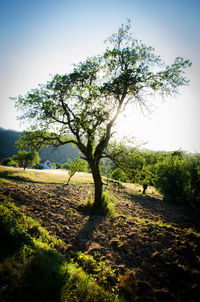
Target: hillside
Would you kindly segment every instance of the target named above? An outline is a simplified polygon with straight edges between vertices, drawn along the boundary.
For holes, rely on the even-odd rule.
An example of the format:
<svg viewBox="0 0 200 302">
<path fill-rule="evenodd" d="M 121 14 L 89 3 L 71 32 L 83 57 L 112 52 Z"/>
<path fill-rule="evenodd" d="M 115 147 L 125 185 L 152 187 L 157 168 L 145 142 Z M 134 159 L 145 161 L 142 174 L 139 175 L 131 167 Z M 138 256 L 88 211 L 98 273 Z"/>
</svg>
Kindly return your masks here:
<svg viewBox="0 0 200 302">
<path fill-rule="evenodd" d="M 68 145 L 61 146 L 56 150 L 52 150 L 50 147 L 46 148 L 39 152 L 40 158 L 46 158 L 50 160 L 55 163 L 58 162 L 63 163 L 67 162 L 68 159 L 73 159 L 79 156 L 76 146 L 73 149 L 72 144 L 66 144 Z M 10 157 L 15 154 L 17 154 L 18 150 L 15 146 L 15 142 L 19 137 L 21 133 L 13 130 L 6 130 L 2 128 L 0 128 L 0 159 Z"/>
<path fill-rule="evenodd" d="M 87 255 L 92 255 L 96 260 L 100 259 L 105 262 L 106 267 L 111 267 L 113 274 L 106 279 L 105 288 L 111 288 L 127 301 L 150 301 L 159 302 L 164 301 L 197 302 L 200 295 L 200 257 L 200 235 L 193 230 L 199 231 L 199 216 L 191 210 L 182 206 L 164 203 L 161 197 L 155 193 L 154 189 L 150 188 L 147 196 L 142 196 L 139 188 L 124 187 L 118 191 L 111 188 L 107 189 L 116 198 L 115 209 L 115 217 L 105 217 L 97 215 L 88 215 L 85 205 L 89 192 L 93 193 L 93 186 L 89 183 L 81 186 L 73 184 L 68 187 L 62 184 L 46 184 L 17 181 L 7 182 L 2 181 L 1 186 L 1 194 L 11 196 L 15 204 L 23 210 L 24 214 L 36 219 L 52 234 L 64 241 L 69 253 L 81 251 Z M 87 302 L 96 300 L 83 300 Z M 71 299 L 70 301 L 80 301 Z"/>
</svg>

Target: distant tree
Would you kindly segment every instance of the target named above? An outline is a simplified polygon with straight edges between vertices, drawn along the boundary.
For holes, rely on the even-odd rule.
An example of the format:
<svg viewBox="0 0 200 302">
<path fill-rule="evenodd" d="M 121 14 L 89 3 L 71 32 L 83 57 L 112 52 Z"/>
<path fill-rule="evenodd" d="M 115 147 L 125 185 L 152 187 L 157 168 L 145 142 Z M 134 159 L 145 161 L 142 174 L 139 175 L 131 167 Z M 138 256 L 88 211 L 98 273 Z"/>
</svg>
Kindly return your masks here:
<svg viewBox="0 0 200 302">
<path fill-rule="evenodd" d="M 69 162 L 65 162 L 65 163 L 61 165 L 61 169 L 65 169 L 68 170 L 70 166 L 70 163 Z"/>
<path fill-rule="evenodd" d="M 114 171 L 116 167 L 116 166 L 113 161 L 112 161 L 108 158 L 102 158 L 100 162 L 100 169 L 101 175 L 106 176 L 108 175 L 109 176 L 112 171 Z"/>
<path fill-rule="evenodd" d="M 13 155 L 12 159 L 18 163 L 18 164 L 24 168 L 24 170 L 28 167 L 32 167 L 38 165 L 40 161 L 40 159 L 39 155 L 37 151 L 19 151 L 17 155 Z"/>
<path fill-rule="evenodd" d="M 172 65 L 166 65 L 155 53 L 153 48 L 145 45 L 133 37 L 130 32 L 130 21 L 127 25 L 123 25 L 119 28 L 118 32 L 110 36 L 107 41 L 108 46 L 103 54 L 89 58 L 82 62 L 76 65 L 71 73 L 62 75 L 55 75 L 52 80 L 41 86 L 37 89 L 31 91 L 24 97 L 20 96 L 15 99 L 17 108 L 23 112 L 20 118 L 30 121 L 30 130 L 23 133 L 20 142 L 24 147 L 41 148 L 52 144 L 55 148 L 61 145 L 72 143 L 78 147 L 82 154 L 82 158 L 87 161 L 92 173 L 95 187 L 94 202 L 94 206 L 97 210 L 103 206 L 102 194 L 103 184 L 99 167 L 100 159 L 105 156 L 105 151 L 113 134 L 113 128 L 120 113 L 124 111 L 129 103 L 135 103 L 142 107 L 148 108 L 146 101 L 152 93 L 159 93 L 163 96 L 171 95 L 177 92 L 178 87 L 188 83 L 185 77 L 184 69 L 192 64 L 188 61 L 180 57 L 176 58 Z"/>
<path fill-rule="evenodd" d="M 55 165 L 56 170 L 57 169 L 61 169 L 61 163 L 59 162 L 58 161 Z"/>
<path fill-rule="evenodd" d="M 79 158 L 76 158 L 74 161 L 70 160 L 68 168 L 69 177 L 67 183 L 68 186 L 69 184 L 71 179 L 75 174 L 76 172 L 80 172 L 84 170 L 85 168 L 85 162 Z"/>
<path fill-rule="evenodd" d="M 155 163 L 156 161 L 154 153 L 142 150 L 138 147 L 132 147 L 126 144 L 126 142 L 118 143 L 114 142 L 113 144 L 110 144 L 110 148 L 108 150 L 108 155 L 116 164 L 119 168 L 115 170 L 111 175 L 112 178 L 116 173 L 116 177 L 120 177 L 122 172 L 126 175 L 125 179 L 132 183 L 136 183 L 142 185 L 143 189 L 143 194 L 145 194 L 147 189 L 149 185 L 153 183 L 154 173 L 152 162 Z"/>
</svg>

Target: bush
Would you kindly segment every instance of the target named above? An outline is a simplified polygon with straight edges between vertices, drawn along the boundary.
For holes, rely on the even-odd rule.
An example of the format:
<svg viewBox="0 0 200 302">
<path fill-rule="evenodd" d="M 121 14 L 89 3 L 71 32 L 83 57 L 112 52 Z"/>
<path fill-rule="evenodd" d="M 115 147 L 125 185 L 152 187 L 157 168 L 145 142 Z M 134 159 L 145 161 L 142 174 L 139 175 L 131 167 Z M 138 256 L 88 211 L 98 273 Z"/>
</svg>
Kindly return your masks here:
<svg viewBox="0 0 200 302">
<path fill-rule="evenodd" d="M 200 155 L 194 155 L 189 159 L 188 164 L 188 168 L 189 178 L 187 188 L 187 198 L 190 203 L 195 209 L 199 209 L 200 211 Z"/>
<path fill-rule="evenodd" d="M 158 190 L 163 194 L 165 199 L 169 201 L 173 201 L 181 203 L 183 203 L 185 196 L 186 183 L 188 178 L 188 173 L 186 167 L 186 162 L 178 157 L 179 156 L 169 156 L 163 161 L 158 163 L 157 166 L 157 176 L 155 180 L 155 185 Z"/>
<path fill-rule="evenodd" d="M 18 163 L 11 158 L 7 158 L 3 159 L 1 164 L 5 166 L 16 167 L 18 167 Z"/>
<path fill-rule="evenodd" d="M 68 170 L 70 166 L 71 165 L 67 162 L 61 165 L 61 169 L 63 169 Z"/>
<path fill-rule="evenodd" d="M 200 210 L 200 156 L 191 155 L 185 156 L 172 155 L 165 158 L 166 159 L 156 165 L 156 176 L 154 180 L 155 187 L 163 194 L 165 200 L 170 201 L 181 203 L 186 203 Z"/>
<path fill-rule="evenodd" d="M 56 162 L 54 165 L 54 169 L 61 169 L 62 166 L 60 162 Z"/>
</svg>

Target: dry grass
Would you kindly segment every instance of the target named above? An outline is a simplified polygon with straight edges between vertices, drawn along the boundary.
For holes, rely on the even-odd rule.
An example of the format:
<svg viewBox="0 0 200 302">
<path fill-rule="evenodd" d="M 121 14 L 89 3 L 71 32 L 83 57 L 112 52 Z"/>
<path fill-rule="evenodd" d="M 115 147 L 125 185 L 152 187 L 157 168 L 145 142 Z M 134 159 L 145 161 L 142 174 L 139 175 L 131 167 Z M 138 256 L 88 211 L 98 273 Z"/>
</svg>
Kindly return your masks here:
<svg viewBox="0 0 200 302">
<path fill-rule="evenodd" d="M 40 183 L 47 183 L 62 184 L 66 184 L 68 179 L 68 175 L 67 170 L 44 170 L 26 169 L 25 171 L 21 168 L 16 168 L 10 167 L 0 166 L 0 178 L 5 178 L 9 179 L 22 180 Z M 89 184 L 93 183 L 92 175 L 88 173 L 81 172 L 77 172 L 74 176 L 71 181 L 71 184 L 75 184 L 80 185 Z"/>
<path fill-rule="evenodd" d="M 137 194 L 141 194 L 141 193 L 143 190 L 142 186 L 137 184 L 129 183 L 124 183 L 122 184 L 126 187 L 125 188 L 132 192 Z M 152 186 L 148 186 L 147 191 L 146 189 L 146 194 L 149 195 L 155 196 L 156 197 L 160 199 L 162 196 L 156 189 L 156 188 Z"/>
</svg>

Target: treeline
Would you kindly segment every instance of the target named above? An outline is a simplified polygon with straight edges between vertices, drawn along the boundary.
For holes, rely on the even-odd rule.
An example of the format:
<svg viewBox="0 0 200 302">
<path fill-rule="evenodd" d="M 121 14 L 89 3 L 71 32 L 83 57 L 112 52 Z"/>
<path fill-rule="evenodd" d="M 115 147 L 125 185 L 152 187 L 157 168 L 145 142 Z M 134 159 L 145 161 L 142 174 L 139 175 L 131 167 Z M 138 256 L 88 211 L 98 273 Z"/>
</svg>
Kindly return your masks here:
<svg viewBox="0 0 200 302">
<path fill-rule="evenodd" d="M 200 154 L 189 154 L 183 151 L 166 152 L 156 151 L 140 150 L 136 148 L 129 148 L 121 146 L 111 152 L 110 156 L 114 161 L 117 167 L 111 174 L 112 177 L 120 181 L 124 181 L 141 184 L 143 187 L 143 193 L 145 193 L 148 186 L 155 186 L 158 191 L 163 194 L 165 200 L 189 205 L 196 209 L 200 209 Z"/>
</svg>

